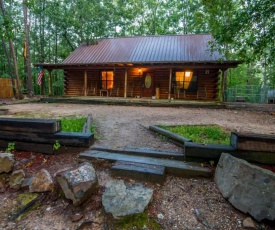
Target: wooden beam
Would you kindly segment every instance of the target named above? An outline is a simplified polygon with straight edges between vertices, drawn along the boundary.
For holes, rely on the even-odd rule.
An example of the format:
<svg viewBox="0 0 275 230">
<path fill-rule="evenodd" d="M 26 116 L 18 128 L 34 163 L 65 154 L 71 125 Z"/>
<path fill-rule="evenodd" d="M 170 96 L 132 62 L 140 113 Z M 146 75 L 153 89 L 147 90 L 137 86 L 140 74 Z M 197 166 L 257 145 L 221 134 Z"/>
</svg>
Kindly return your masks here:
<svg viewBox="0 0 275 230">
<path fill-rule="evenodd" d="M 87 71 L 84 71 L 84 96 L 87 96 Z"/>
<path fill-rule="evenodd" d="M 222 80 L 221 91 L 222 99 L 221 97 L 223 103 L 225 100 L 225 70 L 222 70 Z"/>
<path fill-rule="evenodd" d="M 3 131 L 7 131 L 22 132 L 27 133 L 31 132 L 38 133 L 53 133 L 60 132 L 61 130 L 61 121 L 59 120 L 39 119 L 34 119 L 14 118 L 0 118 L 0 130 Z"/>
<path fill-rule="evenodd" d="M 72 65 L 54 64 L 50 65 L 44 64 L 40 64 L 44 67 L 43 68 L 48 70 L 53 69 L 74 70 L 72 69 L 81 70 L 102 69 L 106 70 L 110 69 L 111 70 L 114 66 L 118 68 L 119 69 L 123 69 L 127 66 L 131 65 L 131 67 L 140 68 L 144 68 L 161 69 L 178 68 L 182 68 L 187 69 L 185 68 L 194 69 L 222 69 L 235 68 L 237 67 L 239 63 L 189 63 L 179 62 L 177 63 L 131 63 L 110 64 L 108 63 L 104 64 L 100 64 L 78 65 Z"/>
<path fill-rule="evenodd" d="M 4 140 L 13 142 L 14 141 L 26 142 L 31 143 L 31 142 L 39 144 L 39 143 L 44 144 L 55 144 L 57 140 L 58 141 L 60 145 L 71 146 L 88 147 L 92 145 L 94 140 L 94 134 L 90 133 L 67 132 L 59 132 L 51 134 L 47 133 L 39 133 L 25 132 L 3 131 L 0 130 L 0 140 Z"/>
</svg>

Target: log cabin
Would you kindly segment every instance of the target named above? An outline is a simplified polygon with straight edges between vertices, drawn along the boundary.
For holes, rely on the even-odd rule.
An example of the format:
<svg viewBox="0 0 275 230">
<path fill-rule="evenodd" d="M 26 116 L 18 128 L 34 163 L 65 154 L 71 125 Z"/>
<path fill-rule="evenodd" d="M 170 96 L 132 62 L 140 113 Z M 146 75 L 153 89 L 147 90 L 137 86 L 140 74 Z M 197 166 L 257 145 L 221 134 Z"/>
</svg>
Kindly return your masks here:
<svg viewBox="0 0 275 230">
<path fill-rule="evenodd" d="M 54 69 L 64 69 L 64 86 L 65 96 L 87 96 L 148 98 L 163 99 L 196 100 L 218 100 L 219 90 L 224 94 L 225 72 L 228 68 L 235 68 L 240 62 L 233 60 L 228 60 L 216 51 L 211 52 L 210 43 L 214 41 L 211 35 L 207 34 L 196 34 L 192 35 L 175 35 L 143 36 L 108 38 L 98 40 L 92 44 L 85 44 L 81 45 L 74 51 L 60 64 L 38 64 L 49 71 L 49 95 L 52 87 L 51 72 Z"/>
</svg>

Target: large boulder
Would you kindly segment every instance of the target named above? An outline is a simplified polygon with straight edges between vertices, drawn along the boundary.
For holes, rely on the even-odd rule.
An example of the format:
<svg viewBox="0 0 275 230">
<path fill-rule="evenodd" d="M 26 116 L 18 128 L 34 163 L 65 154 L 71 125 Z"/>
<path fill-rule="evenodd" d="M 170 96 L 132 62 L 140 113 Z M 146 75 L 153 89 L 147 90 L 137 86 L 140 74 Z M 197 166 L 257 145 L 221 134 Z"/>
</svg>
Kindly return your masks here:
<svg viewBox="0 0 275 230">
<path fill-rule="evenodd" d="M 51 191 L 54 189 L 54 185 L 53 180 L 50 174 L 47 170 L 43 169 L 37 173 L 31 182 L 30 186 L 29 187 L 29 191 L 32 192 L 42 192 Z"/>
<path fill-rule="evenodd" d="M 215 174 L 215 181 L 224 198 L 228 199 L 229 202 L 236 208 L 240 210 L 245 213 L 248 213 L 252 216 L 258 221 L 260 221 L 265 219 L 275 221 L 275 174 L 268 170 L 252 165 L 245 161 L 234 157 L 228 154 L 223 153 L 219 161 Z"/>
<path fill-rule="evenodd" d="M 0 153 L 0 173 L 4 173 L 2 172 L 8 173 L 12 171 L 14 164 L 15 161 L 14 158 L 13 154 L 9 153 Z"/>
<path fill-rule="evenodd" d="M 81 204 L 82 203 L 94 193 L 98 188 L 98 181 L 97 176 L 95 170 L 90 163 L 86 162 L 85 162 L 78 166 L 78 167 L 61 172 L 57 173 L 56 178 L 62 189 L 67 199 L 68 199 L 72 200 L 74 205 L 76 206 Z"/>
<path fill-rule="evenodd" d="M 135 214 L 142 213 L 148 205 L 152 198 L 153 190 L 144 186 L 144 185 L 140 183 L 136 184 L 125 184 L 123 180 L 111 180 L 106 183 L 104 194 L 103 194 L 102 201 L 105 211 L 112 214 L 114 218 L 118 218 Z"/>
</svg>

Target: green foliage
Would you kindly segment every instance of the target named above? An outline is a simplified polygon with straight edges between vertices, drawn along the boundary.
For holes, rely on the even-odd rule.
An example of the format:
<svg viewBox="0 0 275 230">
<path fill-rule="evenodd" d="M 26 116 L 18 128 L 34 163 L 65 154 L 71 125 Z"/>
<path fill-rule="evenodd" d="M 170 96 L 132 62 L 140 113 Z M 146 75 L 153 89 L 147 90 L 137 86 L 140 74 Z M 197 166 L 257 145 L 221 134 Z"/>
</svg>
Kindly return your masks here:
<svg viewBox="0 0 275 230">
<path fill-rule="evenodd" d="M 5 151 L 6 153 L 10 153 L 15 150 L 15 143 L 14 142 L 10 142 L 9 144 L 8 142 L 8 146 Z"/>
<path fill-rule="evenodd" d="M 56 140 L 54 146 L 53 144 L 53 149 L 57 151 L 57 149 L 58 151 L 61 146 L 58 140 Z"/>
<path fill-rule="evenodd" d="M 230 132 L 221 128 L 220 126 L 214 125 L 181 125 L 177 126 L 162 126 L 160 127 L 169 131 L 185 137 L 192 140 L 192 141 L 205 144 L 229 144 L 230 142 Z"/>
<path fill-rule="evenodd" d="M 152 219 L 147 217 L 146 213 L 141 213 L 141 214 L 129 216 L 130 217 L 126 217 L 120 220 L 116 223 L 115 224 L 115 229 L 124 230 L 134 229 L 139 230 L 145 229 L 152 230 L 160 230 L 162 229 L 161 226 Z"/>
</svg>

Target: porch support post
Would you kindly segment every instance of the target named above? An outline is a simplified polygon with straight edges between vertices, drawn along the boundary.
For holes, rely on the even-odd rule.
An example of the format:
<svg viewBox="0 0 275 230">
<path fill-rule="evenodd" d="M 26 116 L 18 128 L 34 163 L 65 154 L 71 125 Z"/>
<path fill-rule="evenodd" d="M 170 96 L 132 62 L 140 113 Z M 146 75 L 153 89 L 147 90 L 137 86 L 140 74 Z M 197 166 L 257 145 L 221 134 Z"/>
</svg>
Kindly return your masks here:
<svg viewBox="0 0 275 230">
<path fill-rule="evenodd" d="M 52 70 L 49 70 L 49 84 L 48 82 L 49 86 L 49 96 L 52 96 L 53 95 L 52 84 Z"/>
<path fill-rule="evenodd" d="M 224 102 L 225 100 L 225 71 L 227 70 L 222 69 L 222 77 L 221 92 L 221 101 Z"/>
<path fill-rule="evenodd" d="M 125 69 L 125 74 L 124 87 L 124 98 L 127 98 L 127 84 L 128 72 L 128 68 Z"/>
<path fill-rule="evenodd" d="M 170 68 L 169 81 L 169 89 L 168 98 L 170 101 L 171 97 L 171 93 L 172 79 L 172 68 Z"/>
<path fill-rule="evenodd" d="M 84 96 L 87 96 L 87 72 L 85 69 L 84 74 Z"/>
</svg>

